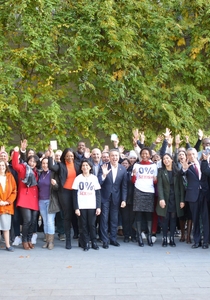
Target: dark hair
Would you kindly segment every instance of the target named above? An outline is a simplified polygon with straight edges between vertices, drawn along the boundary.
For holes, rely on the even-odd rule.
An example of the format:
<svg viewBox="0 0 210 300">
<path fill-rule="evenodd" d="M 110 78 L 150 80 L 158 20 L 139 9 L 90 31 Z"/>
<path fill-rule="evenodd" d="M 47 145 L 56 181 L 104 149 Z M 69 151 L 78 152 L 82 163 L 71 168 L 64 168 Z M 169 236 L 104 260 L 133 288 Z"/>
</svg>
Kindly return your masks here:
<svg viewBox="0 0 210 300">
<path fill-rule="evenodd" d="M 29 160 L 33 158 L 35 160 L 36 164 L 36 168 L 39 169 L 40 169 L 41 164 L 38 156 L 36 155 L 29 155 L 31 156 L 27 157 L 27 165 L 29 161 Z"/>
<path fill-rule="evenodd" d="M 43 155 L 45 153 L 43 151 L 39 151 L 38 153 L 37 151 L 37 155 L 40 159 Z"/>
<path fill-rule="evenodd" d="M 152 156 L 152 152 L 150 148 L 148 147 L 143 147 L 140 152 L 140 157 L 142 153 L 145 149 L 146 150 L 149 152 L 151 158 Z"/>
<path fill-rule="evenodd" d="M 121 164 L 125 161 L 126 161 L 130 164 L 128 165 L 131 165 L 131 163 L 129 159 L 128 158 L 124 158 L 123 160 L 122 158 Z"/>
<path fill-rule="evenodd" d="M 27 157 L 27 162 L 28 164 L 29 160 L 33 158 L 37 164 L 39 160 L 39 157 L 36 155 L 29 155 L 31 156 Z"/>
<path fill-rule="evenodd" d="M 75 154 L 72 148 L 65 148 L 60 158 L 60 161 L 65 164 L 65 157 L 68 152 L 72 152 L 74 156 L 74 160 L 75 158 Z"/>
<path fill-rule="evenodd" d="M 174 176 L 178 175 L 179 171 L 179 170 L 174 161 L 173 162 L 173 158 L 169 153 L 165 153 L 162 157 L 162 169 L 166 170 L 166 167 L 163 161 L 163 160 L 165 156 L 169 156 L 172 160 L 172 172 Z"/>
<path fill-rule="evenodd" d="M 92 175 L 93 171 L 93 165 L 91 161 L 87 159 L 83 159 L 80 166 L 81 173 L 82 171 L 82 167 L 83 163 L 89 163 L 87 164 L 91 167 L 90 172 Z"/>
<path fill-rule="evenodd" d="M 34 149 L 30 148 L 28 149 L 27 150 L 27 157 L 29 152 L 29 151 L 33 151 L 35 156 L 36 154 L 36 153 Z"/>
</svg>

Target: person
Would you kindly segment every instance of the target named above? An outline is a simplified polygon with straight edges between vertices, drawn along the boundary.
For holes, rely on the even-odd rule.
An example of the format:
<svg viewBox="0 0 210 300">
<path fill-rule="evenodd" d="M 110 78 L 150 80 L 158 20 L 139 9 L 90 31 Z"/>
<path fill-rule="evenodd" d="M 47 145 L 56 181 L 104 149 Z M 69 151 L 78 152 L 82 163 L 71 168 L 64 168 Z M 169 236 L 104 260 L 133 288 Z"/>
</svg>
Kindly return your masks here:
<svg viewBox="0 0 210 300">
<path fill-rule="evenodd" d="M 61 156 L 60 161 L 53 165 L 53 156 L 54 154 L 52 149 L 50 147 L 50 154 L 48 158 L 48 163 L 49 169 L 57 173 L 59 177 L 60 182 L 59 187 L 59 198 L 60 204 L 64 214 L 64 224 L 66 239 L 66 249 L 71 249 L 71 233 L 72 217 L 74 212 L 73 205 L 73 192 L 72 185 L 76 177 L 79 173 L 79 166 L 77 162 L 76 164 L 74 153 L 71 148 L 66 148 L 63 152 Z"/>
<path fill-rule="evenodd" d="M 110 162 L 109 153 L 108 151 L 103 151 L 102 154 L 101 158 L 102 162 L 102 164 L 108 164 Z"/>
<path fill-rule="evenodd" d="M 135 219 L 135 214 L 133 210 L 133 200 L 134 186 L 132 182 L 131 181 L 131 177 L 133 165 L 132 164 L 128 158 L 124 158 L 120 165 L 122 165 L 126 168 L 127 172 L 127 194 L 126 207 L 119 209 L 121 210 L 122 220 L 123 233 L 124 237 L 124 242 L 127 243 L 130 241 L 130 236 L 132 242 L 136 242 L 136 231 L 133 227 Z"/>
<path fill-rule="evenodd" d="M 158 171 L 158 178 L 157 182 L 158 194 L 158 201 L 156 209 L 158 215 L 162 217 L 162 223 L 163 239 L 162 246 L 165 247 L 167 246 L 167 239 L 168 225 L 170 222 L 170 246 L 175 247 L 176 245 L 174 240 L 174 236 L 176 228 L 176 224 L 177 216 L 181 218 L 184 214 L 184 188 L 182 180 L 182 176 L 180 174 L 179 170 L 173 160 L 170 154 L 167 153 L 162 156 L 162 167 Z"/>
<path fill-rule="evenodd" d="M 111 245 L 118 247 L 121 245 L 117 241 L 117 237 L 118 217 L 119 207 L 126 207 L 127 189 L 127 173 L 125 167 L 124 167 L 118 163 L 119 159 L 119 151 L 116 149 L 110 149 L 110 163 L 106 164 L 103 164 L 100 168 L 98 176 L 99 182 L 101 186 L 101 207 L 100 224 L 100 228 L 101 238 L 103 242 L 103 248 L 108 250 L 109 246 L 109 239 Z M 108 236 L 108 228 L 110 224 L 110 236 Z M 110 217 L 110 223 L 108 222 Z"/>
<path fill-rule="evenodd" d="M 209 226 L 208 207 L 207 202 L 208 198 L 207 195 L 209 192 L 208 180 L 206 175 L 201 173 L 200 165 L 197 159 L 197 152 L 195 148 L 187 148 L 187 161 L 182 162 L 182 175 L 186 175 L 187 181 L 187 185 L 185 199 L 186 202 L 189 202 L 190 209 L 192 214 L 193 228 L 193 235 L 194 243 L 192 246 L 193 249 L 196 249 L 202 246 L 203 249 L 209 249 L 208 241 L 209 243 Z M 200 217 L 202 222 L 203 228 L 203 244 L 201 244 L 201 238 Z"/>
<path fill-rule="evenodd" d="M 141 233 L 141 224 L 144 217 L 146 220 L 148 229 L 147 240 L 149 246 L 154 246 L 151 238 L 152 230 L 152 214 L 154 210 L 154 184 L 157 179 L 157 168 L 156 164 L 152 163 L 151 159 L 152 153 L 150 147 L 145 147 L 140 150 L 141 163 L 136 163 L 133 167 L 132 181 L 135 185 L 134 190 L 134 194 L 133 209 L 136 214 L 136 222 L 138 239 L 138 243 L 140 247 L 144 246 Z"/>
<path fill-rule="evenodd" d="M 90 160 L 92 162 L 93 166 L 93 173 L 96 177 L 98 175 L 99 169 L 102 164 L 101 157 L 101 150 L 97 148 L 94 148 L 93 150 L 92 148 Z"/>
<path fill-rule="evenodd" d="M 39 177 L 38 183 L 39 193 L 39 207 L 40 213 L 42 217 L 44 225 L 44 232 L 46 241 L 44 245 L 41 247 L 50 249 L 51 251 L 54 247 L 55 222 L 55 214 L 60 210 L 58 202 L 58 196 L 56 192 L 57 189 L 58 191 L 58 185 L 57 181 L 53 178 L 54 174 L 53 173 L 48 167 L 48 158 L 43 158 L 42 161 L 41 165 L 42 167 L 42 171 Z"/>
<path fill-rule="evenodd" d="M 13 202 L 15 201 L 17 193 L 17 189 L 15 180 L 13 176 L 10 172 L 8 166 L 6 162 L 2 160 L 0 160 L 0 232 L 2 229 L 4 237 L 7 251 L 12 252 L 14 251 L 14 248 L 10 246 L 10 242 L 9 233 L 11 226 L 11 217 L 14 213 L 14 207 Z"/>
<path fill-rule="evenodd" d="M 39 207 L 38 206 L 38 189 L 37 185 L 38 177 L 38 172 L 36 168 L 37 163 L 39 159 L 36 155 L 32 155 L 27 158 L 27 163 L 19 163 L 19 147 L 15 147 L 12 159 L 12 164 L 13 168 L 17 171 L 19 180 L 18 189 L 17 208 L 18 206 L 23 219 L 22 232 L 22 244 L 24 249 L 27 250 L 33 249 L 34 247 L 31 240 L 32 240 L 33 230 L 35 226 L 38 214 Z"/>
<path fill-rule="evenodd" d="M 84 247 L 84 251 L 88 251 L 90 247 L 89 242 L 91 239 L 92 248 L 97 251 L 99 248 L 97 244 L 96 235 L 96 216 L 100 215 L 101 209 L 101 198 L 100 191 L 101 187 L 96 176 L 92 174 L 93 170 L 92 163 L 88 159 L 84 159 L 81 164 L 81 168 L 82 174 L 78 175 L 75 179 L 72 187 L 76 192 L 74 198 L 74 205 L 75 213 L 79 218 L 82 230 L 82 238 L 81 243 Z"/>
</svg>

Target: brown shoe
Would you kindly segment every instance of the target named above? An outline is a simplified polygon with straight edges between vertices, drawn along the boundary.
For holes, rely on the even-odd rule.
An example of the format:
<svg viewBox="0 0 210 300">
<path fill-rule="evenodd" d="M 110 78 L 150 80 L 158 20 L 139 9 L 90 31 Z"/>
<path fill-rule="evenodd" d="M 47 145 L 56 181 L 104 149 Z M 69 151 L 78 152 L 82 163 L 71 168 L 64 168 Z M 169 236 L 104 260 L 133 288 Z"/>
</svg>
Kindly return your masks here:
<svg viewBox="0 0 210 300">
<path fill-rule="evenodd" d="M 48 249 L 51 250 L 54 248 L 54 234 L 48 234 Z"/>
<path fill-rule="evenodd" d="M 28 242 L 28 245 L 30 249 L 34 249 L 34 244 L 33 246 L 32 242 Z"/>
<path fill-rule="evenodd" d="M 30 248 L 28 242 L 22 242 L 22 243 L 24 250 L 30 250 Z"/>
</svg>

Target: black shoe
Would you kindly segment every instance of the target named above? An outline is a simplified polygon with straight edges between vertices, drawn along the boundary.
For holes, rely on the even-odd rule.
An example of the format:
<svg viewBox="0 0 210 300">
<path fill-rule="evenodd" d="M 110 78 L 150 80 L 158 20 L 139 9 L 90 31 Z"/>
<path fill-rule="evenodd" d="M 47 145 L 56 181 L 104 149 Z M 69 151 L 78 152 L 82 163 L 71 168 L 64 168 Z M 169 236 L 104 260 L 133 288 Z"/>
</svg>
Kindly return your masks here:
<svg viewBox="0 0 210 300">
<path fill-rule="evenodd" d="M 201 243 L 194 243 L 191 248 L 194 249 L 201 247 Z"/>
<path fill-rule="evenodd" d="M 140 234 L 138 238 L 138 244 L 140 247 L 144 247 L 143 238 L 142 240 L 142 235 Z"/>
<path fill-rule="evenodd" d="M 124 240 L 125 243 L 129 243 L 129 238 L 127 237 L 125 237 Z"/>
<path fill-rule="evenodd" d="M 202 248 L 203 249 L 208 249 L 209 247 L 208 243 L 203 243 Z"/>
<path fill-rule="evenodd" d="M 66 249 L 71 249 L 72 248 L 71 245 L 71 240 L 66 240 Z"/>
<path fill-rule="evenodd" d="M 176 245 L 174 241 L 174 237 L 172 237 L 171 236 L 169 245 L 172 247 L 176 247 Z"/>
<path fill-rule="evenodd" d="M 78 237 L 78 234 L 74 234 L 73 237 L 73 239 L 78 239 L 79 235 Z"/>
<path fill-rule="evenodd" d="M 164 237 L 162 243 L 162 247 L 167 247 L 167 237 Z"/>
<path fill-rule="evenodd" d="M 151 234 L 148 234 L 147 237 L 147 242 L 149 246 L 153 246 L 153 243 L 151 238 Z"/>
<path fill-rule="evenodd" d="M 101 246 L 105 249 L 108 249 L 109 247 L 108 243 L 104 242 L 103 241 L 103 246 Z"/>
<path fill-rule="evenodd" d="M 112 245 L 118 247 L 121 245 L 116 241 L 110 241 L 110 245 Z"/>
<path fill-rule="evenodd" d="M 96 242 L 92 242 L 92 249 L 97 250 L 99 250 L 99 248 Z"/>
</svg>

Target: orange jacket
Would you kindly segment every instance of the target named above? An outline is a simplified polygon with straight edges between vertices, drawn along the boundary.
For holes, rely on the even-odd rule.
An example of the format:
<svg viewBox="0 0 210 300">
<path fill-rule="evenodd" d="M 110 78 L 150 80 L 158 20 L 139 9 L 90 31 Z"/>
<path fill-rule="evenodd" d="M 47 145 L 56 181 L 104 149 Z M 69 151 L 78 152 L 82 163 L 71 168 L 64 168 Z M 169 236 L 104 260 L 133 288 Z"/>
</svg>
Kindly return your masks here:
<svg viewBox="0 0 210 300">
<path fill-rule="evenodd" d="M 13 202 L 15 201 L 17 193 L 17 189 L 15 180 L 12 174 L 8 172 L 6 174 L 6 184 L 4 193 L 1 184 L 0 185 L 0 200 L 5 201 L 7 201 L 11 204 L 3 206 L 0 205 L 0 214 L 9 214 L 13 215 L 14 213 L 14 207 Z"/>
</svg>

